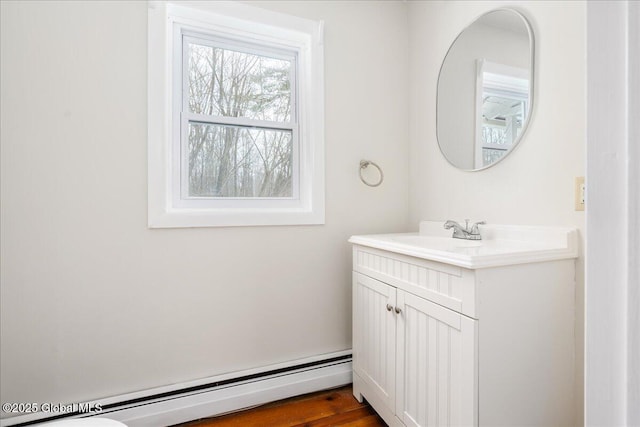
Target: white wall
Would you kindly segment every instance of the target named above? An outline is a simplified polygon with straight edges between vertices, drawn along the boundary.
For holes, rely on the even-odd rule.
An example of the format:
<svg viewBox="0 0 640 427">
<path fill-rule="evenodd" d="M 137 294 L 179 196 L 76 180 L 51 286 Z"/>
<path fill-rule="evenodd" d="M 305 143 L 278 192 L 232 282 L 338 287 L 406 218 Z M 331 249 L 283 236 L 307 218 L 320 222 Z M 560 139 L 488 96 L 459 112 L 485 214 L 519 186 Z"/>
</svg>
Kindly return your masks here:
<svg viewBox="0 0 640 427">
<path fill-rule="evenodd" d="M 436 137 L 435 98 L 439 67 L 451 43 L 460 31 L 481 14 L 495 7 L 509 6 L 500 1 L 454 2 L 409 2 L 409 41 L 411 94 L 410 99 L 410 223 L 415 224 L 420 220 L 471 219 L 501 224 L 561 225 L 578 227 L 584 237 L 584 213 L 574 211 L 574 177 L 585 175 L 585 15 L 586 6 L 584 2 L 565 1 L 541 2 L 518 2 L 516 7 L 530 19 L 536 38 L 536 75 L 533 111 L 529 128 L 518 146 L 504 162 L 482 172 L 462 172 L 452 167 L 439 152 Z M 582 424 L 584 300 L 584 255 L 577 261 L 576 306 L 576 425 Z"/>
<path fill-rule="evenodd" d="M 350 248 L 346 241 L 350 234 L 401 231 L 408 228 L 408 73 L 406 4 L 398 2 L 259 2 L 259 6 L 325 22 L 326 130 L 326 226 L 183 229 L 147 229 L 146 106 L 147 11 L 145 2 L 16 2 L 2 1 L 1 113 L 1 252 L 1 392 L 3 402 L 55 402 L 88 400 L 351 348 Z M 373 190 L 358 180 L 359 161 L 364 157 L 380 163 L 385 173 L 385 184 Z"/>
</svg>

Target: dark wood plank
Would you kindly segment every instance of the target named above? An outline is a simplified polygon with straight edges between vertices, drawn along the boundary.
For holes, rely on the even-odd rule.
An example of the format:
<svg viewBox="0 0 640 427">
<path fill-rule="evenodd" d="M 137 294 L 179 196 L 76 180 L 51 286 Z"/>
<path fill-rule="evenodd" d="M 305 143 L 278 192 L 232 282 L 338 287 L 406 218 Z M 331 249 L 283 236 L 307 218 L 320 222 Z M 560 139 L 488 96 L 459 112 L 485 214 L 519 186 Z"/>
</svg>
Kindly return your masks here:
<svg viewBox="0 0 640 427">
<path fill-rule="evenodd" d="M 382 427 L 386 425 L 368 404 L 359 404 L 352 394 L 351 385 L 337 389 L 314 393 L 279 401 L 243 411 L 212 418 L 190 422 L 176 427 L 318 427 L 341 426 L 366 427 Z"/>
<path fill-rule="evenodd" d="M 300 424 L 294 427 L 326 427 L 349 426 L 359 425 L 368 426 L 382 426 L 385 424 L 381 424 L 381 420 L 376 423 L 371 423 L 372 420 L 376 421 L 380 418 L 370 406 L 364 406 L 359 408 L 344 412 L 339 413 L 318 419 L 313 421 Z M 364 420 L 365 424 L 361 424 Z"/>
</svg>

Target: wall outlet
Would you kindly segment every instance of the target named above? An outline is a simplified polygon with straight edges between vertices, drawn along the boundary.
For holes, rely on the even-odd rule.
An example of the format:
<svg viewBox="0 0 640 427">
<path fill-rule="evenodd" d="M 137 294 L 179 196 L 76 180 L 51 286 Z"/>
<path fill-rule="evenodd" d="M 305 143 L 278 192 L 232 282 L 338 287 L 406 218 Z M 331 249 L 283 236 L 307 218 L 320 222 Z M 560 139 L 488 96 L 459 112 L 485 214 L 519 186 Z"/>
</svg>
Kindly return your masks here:
<svg viewBox="0 0 640 427">
<path fill-rule="evenodd" d="M 575 182 L 575 211 L 585 211 L 585 177 L 576 177 Z"/>
</svg>

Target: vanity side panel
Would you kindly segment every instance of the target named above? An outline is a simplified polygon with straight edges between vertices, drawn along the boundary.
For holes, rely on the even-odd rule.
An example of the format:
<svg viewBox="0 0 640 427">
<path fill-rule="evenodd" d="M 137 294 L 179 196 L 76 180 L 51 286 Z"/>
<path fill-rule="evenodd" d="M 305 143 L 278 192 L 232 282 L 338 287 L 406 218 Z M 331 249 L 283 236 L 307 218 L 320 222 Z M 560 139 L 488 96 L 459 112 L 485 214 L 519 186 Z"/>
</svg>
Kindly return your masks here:
<svg viewBox="0 0 640 427">
<path fill-rule="evenodd" d="M 404 255 L 364 246 L 354 245 L 353 250 L 353 270 L 386 283 L 416 295 L 473 318 L 477 318 L 476 307 L 475 271 L 442 263 Z"/>
<path fill-rule="evenodd" d="M 574 367 L 575 263 L 573 259 L 475 270 L 478 283 L 479 343 L 479 422 L 481 426 L 512 426 L 516 425 L 539 426 L 574 426 Z"/>
</svg>

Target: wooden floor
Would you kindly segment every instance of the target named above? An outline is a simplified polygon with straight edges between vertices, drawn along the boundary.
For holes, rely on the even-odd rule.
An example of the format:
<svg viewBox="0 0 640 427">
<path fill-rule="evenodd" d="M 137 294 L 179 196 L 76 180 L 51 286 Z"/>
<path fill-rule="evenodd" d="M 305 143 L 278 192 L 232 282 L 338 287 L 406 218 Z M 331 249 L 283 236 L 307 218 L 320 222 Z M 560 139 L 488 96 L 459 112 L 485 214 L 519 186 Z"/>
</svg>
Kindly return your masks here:
<svg viewBox="0 0 640 427">
<path fill-rule="evenodd" d="M 226 415 L 190 422 L 177 427 L 302 427 L 352 426 L 357 427 L 386 427 L 385 423 L 373 410 L 367 403 L 361 404 L 353 397 L 351 386 L 310 394 L 268 404 L 244 411 Z"/>
</svg>

